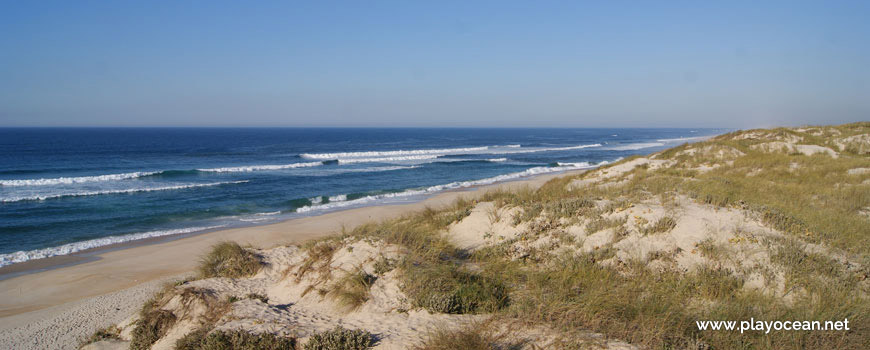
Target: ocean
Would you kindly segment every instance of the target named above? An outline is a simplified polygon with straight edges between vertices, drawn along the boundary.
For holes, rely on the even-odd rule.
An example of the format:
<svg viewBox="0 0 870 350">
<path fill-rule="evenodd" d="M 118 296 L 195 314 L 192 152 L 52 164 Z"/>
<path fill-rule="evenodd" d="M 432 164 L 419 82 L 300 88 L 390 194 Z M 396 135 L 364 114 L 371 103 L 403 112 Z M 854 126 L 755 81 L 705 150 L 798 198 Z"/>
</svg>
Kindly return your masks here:
<svg viewBox="0 0 870 350">
<path fill-rule="evenodd" d="M 360 206 L 416 201 L 434 193 L 530 177 L 534 175 L 590 168 L 636 154 L 645 154 L 724 132 L 720 129 L 489 129 L 357 128 L 1 128 L 0 133 L 0 266 L 75 252 L 111 244 L 157 237 L 167 237 L 213 229 L 262 224 Z"/>
</svg>

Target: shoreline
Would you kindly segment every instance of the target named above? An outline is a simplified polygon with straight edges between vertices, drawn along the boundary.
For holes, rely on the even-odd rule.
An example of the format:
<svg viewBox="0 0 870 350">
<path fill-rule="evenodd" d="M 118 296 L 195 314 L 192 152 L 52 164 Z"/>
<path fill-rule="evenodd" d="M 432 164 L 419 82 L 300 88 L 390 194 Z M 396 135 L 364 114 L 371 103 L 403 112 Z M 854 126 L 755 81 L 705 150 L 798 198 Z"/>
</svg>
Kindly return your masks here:
<svg viewBox="0 0 870 350">
<path fill-rule="evenodd" d="M 315 203 L 297 208 L 292 212 L 276 212 L 277 216 L 270 220 L 240 220 L 240 222 L 228 222 L 217 225 L 205 223 L 197 227 L 187 227 L 112 235 L 69 243 L 58 246 L 0 254 L 4 260 L 0 266 L 0 281 L 18 276 L 94 261 L 94 256 L 114 250 L 123 249 L 144 245 L 168 242 L 173 240 L 217 231 L 281 223 L 287 221 L 328 214 L 334 212 L 370 206 L 400 205 L 419 202 L 438 194 L 457 191 L 462 192 L 471 191 L 480 187 L 502 183 L 527 180 L 543 175 L 564 173 L 572 171 L 593 169 L 613 161 L 603 161 L 593 165 L 586 162 L 559 164 L 542 172 L 538 166 L 523 171 L 510 173 L 474 180 L 457 181 L 443 184 L 406 189 L 398 192 L 373 195 L 323 204 Z M 30 257 L 31 253 L 42 257 Z M 84 243 L 85 247 L 75 247 Z M 110 242 L 101 243 L 102 239 Z"/>
<path fill-rule="evenodd" d="M 128 289 L 153 281 L 192 272 L 196 267 L 199 257 L 217 242 L 230 240 L 260 248 L 268 248 L 328 236 L 370 221 L 390 219 L 431 206 L 435 207 L 449 204 L 459 197 L 475 198 L 491 190 L 526 186 L 537 187 L 553 178 L 582 173 L 590 169 L 580 169 L 554 173 L 537 175 L 511 181 L 444 191 L 410 203 L 394 204 L 380 204 L 333 211 L 319 215 L 291 219 L 274 223 L 205 231 L 177 237 L 126 242 L 75 253 L 75 255 L 59 256 L 34 261 L 53 259 L 54 266 L 35 266 L 41 269 L 13 271 L 16 275 L 0 280 L 0 319 L 4 320 L 1 330 L 7 330 L 33 321 L 27 314 L 35 314 L 42 310 Z"/>
</svg>

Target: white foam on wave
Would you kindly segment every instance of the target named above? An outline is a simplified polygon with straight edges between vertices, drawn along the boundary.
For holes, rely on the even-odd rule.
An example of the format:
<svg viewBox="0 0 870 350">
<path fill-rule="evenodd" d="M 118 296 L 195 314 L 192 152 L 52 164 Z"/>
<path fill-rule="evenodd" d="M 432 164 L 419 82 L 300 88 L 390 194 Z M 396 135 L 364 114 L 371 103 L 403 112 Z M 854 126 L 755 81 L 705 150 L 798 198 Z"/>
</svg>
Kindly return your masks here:
<svg viewBox="0 0 870 350">
<path fill-rule="evenodd" d="M 272 212 L 268 212 L 258 213 L 244 217 L 239 218 L 240 221 L 258 223 L 266 221 L 273 220 L 272 216 L 281 214 L 281 211 L 276 211 Z"/>
<path fill-rule="evenodd" d="M 344 167 L 332 167 L 320 168 L 320 170 L 306 173 L 303 175 L 310 176 L 330 176 L 338 174 L 355 173 L 371 173 L 391 171 L 415 169 L 421 167 L 418 165 L 392 165 L 388 166 L 375 166 L 358 168 Z"/>
<path fill-rule="evenodd" d="M 664 143 L 660 142 L 648 142 L 644 143 L 634 143 L 616 146 L 608 147 L 609 150 L 636 150 L 653 147 L 664 146 Z"/>
<path fill-rule="evenodd" d="M 562 147 L 535 147 L 525 148 L 513 150 L 503 150 L 488 152 L 490 154 L 516 154 L 529 153 L 544 152 L 561 151 L 582 149 L 589 148 L 601 147 L 602 146 L 599 142 L 595 144 L 589 144 L 572 146 Z"/>
<path fill-rule="evenodd" d="M 0 202 L 5 203 L 23 201 L 37 201 L 68 197 L 74 197 L 100 195 L 117 194 L 123 194 L 143 192 L 178 190 L 204 187 L 208 187 L 232 184 L 248 183 L 248 180 L 242 180 L 240 181 L 235 181 L 195 184 L 174 185 L 170 186 L 151 187 L 124 189 L 118 189 L 62 193 L 39 195 L 22 196 L 6 197 L 0 198 Z"/>
<path fill-rule="evenodd" d="M 39 186 L 62 185 L 72 184 L 93 182 L 116 181 L 136 178 L 153 175 L 161 173 L 162 172 L 135 172 L 116 174 L 74 177 L 47 178 L 33 179 L 24 179 L 0 180 L 0 186 L 7 186 L 11 187 L 16 186 Z"/>
<path fill-rule="evenodd" d="M 341 163 L 350 163 L 396 161 L 436 159 L 438 156 L 449 155 L 478 154 L 508 154 L 571 150 L 595 147 L 600 147 L 602 144 L 592 144 L 562 147 L 535 147 L 525 148 L 518 144 L 512 144 L 510 145 L 473 147 L 459 148 L 433 149 L 382 151 L 343 152 L 333 153 L 309 153 L 301 154 L 300 157 L 311 159 L 322 159 L 327 160 L 336 159 Z"/>
<path fill-rule="evenodd" d="M 66 244 L 60 246 L 26 251 L 20 251 L 12 253 L 0 254 L 0 267 L 17 263 L 56 256 L 72 254 L 84 250 L 114 244 L 150 238 L 181 234 L 207 230 L 223 227 L 224 225 L 218 226 L 196 227 L 188 228 L 147 232 L 105 237 Z"/>
<path fill-rule="evenodd" d="M 355 173 L 366 172 L 380 172 L 400 170 L 406 170 L 418 168 L 421 166 L 415 165 L 405 166 L 397 165 L 395 166 L 386 166 L 370 167 L 355 169 L 340 169 L 334 173 L 347 173 L 351 172 Z"/>
<path fill-rule="evenodd" d="M 565 163 L 570 165 L 561 165 L 554 167 L 534 167 L 521 172 L 511 173 L 483 179 L 448 183 L 449 184 L 431 186 L 423 189 L 415 189 L 392 193 L 388 193 L 368 196 L 351 200 L 346 200 L 346 195 L 334 196 L 342 198 L 342 201 L 333 201 L 333 197 L 330 197 L 330 203 L 306 206 L 297 208 L 296 213 L 303 213 L 326 210 L 359 205 L 387 199 L 415 196 L 426 195 L 446 190 L 457 189 L 485 185 L 537 175 L 558 172 L 592 168 L 610 163 L 608 161 L 604 161 L 595 165 L 591 165 L 587 162 L 573 163 Z"/>
<path fill-rule="evenodd" d="M 379 163 L 400 162 L 409 161 L 430 160 L 439 158 L 437 155 L 416 155 L 414 156 L 383 157 L 367 158 L 356 158 L 338 159 L 338 163 L 343 164 L 370 163 Z"/>
<path fill-rule="evenodd" d="M 372 151 L 350 152 L 326 153 L 317 153 L 313 154 L 309 153 L 301 154 L 300 157 L 311 159 L 332 159 L 355 158 L 372 158 L 423 155 L 433 155 L 456 154 L 485 151 L 491 147 L 500 147 L 498 146 L 483 146 L 479 147 L 454 148 L 440 149 L 399 150 L 391 151 Z M 519 146 L 517 145 L 509 145 L 504 147 Z"/>
<path fill-rule="evenodd" d="M 419 168 L 419 166 L 415 165 L 411 166 L 394 166 L 372 167 L 360 169 L 358 169 L 362 172 L 381 172 L 386 171 L 405 170 Z"/>
<path fill-rule="evenodd" d="M 347 195 L 343 194 L 339 195 L 337 195 L 328 197 L 329 201 L 332 202 L 339 202 L 346 201 L 347 199 Z"/>
<path fill-rule="evenodd" d="M 206 169 L 197 169 L 198 171 L 205 172 L 216 172 L 220 173 L 227 172 L 248 172 L 259 171 L 278 170 L 311 167 L 323 165 L 323 162 L 308 162 L 306 163 L 295 163 L 279 165 L 257 165 L 233 167 L 210 168 Z"/>
<path fill-rule="evenodd" d="M 492 162 L 503 162 L 507 161 L 507 158 L 494 158 L 492 159 L 487 159 L 487 161 Z"/>
<path fill-rule="evenodd" d="M 457 159 L 441 158 L 441 156 L 448 155 L 471 154 L 516 154 L 540 152 L 573 150 L 597 147 L 601 147 L 601 144 L 587 144 L 581 145 L 562 147 L 537 147 L 525 148 L 518 145 L 492 146 L 473 148 L 462 148 L 467 153 L 435 153 L 438 151 L 444 151 L 449 150 L 425 150 L 403 151 L 369 152 L 354 152 L 342 153 L 320 154 L 315 156 L 335 156 L 339 164 L 377 163 L 413 162 L 430 161 L 435 162 L 464 161 L 474 161 L 474 159 Z M 401 152 L 419 152 L 433 152 L 430 154 L 418 154 L 395 156 L 363 157 L 357 157 L 363 154 L 387 154 Z M 507 161 L 506 158 L 485 159 L 485 160 L 495 162 Z M 448 149 L 454 151 L 459 149 Z"/>
<path fill-rule="evenodd" d="M 588 167 L 590 164 L 587 162 L 557 162 L 558 166 L 562 166 L 571 167 L 569 166 L 578 167 Z"/>
</svg>

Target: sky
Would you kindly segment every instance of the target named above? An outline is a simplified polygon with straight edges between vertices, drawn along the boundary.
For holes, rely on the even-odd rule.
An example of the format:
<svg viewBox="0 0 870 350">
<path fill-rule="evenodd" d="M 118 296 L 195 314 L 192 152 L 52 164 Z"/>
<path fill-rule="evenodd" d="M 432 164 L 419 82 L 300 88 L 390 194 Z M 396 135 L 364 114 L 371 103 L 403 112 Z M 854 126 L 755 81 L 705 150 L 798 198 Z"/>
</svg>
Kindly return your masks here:
<svg viewBox="0 0 870 350">
<path fill-rule="evenodd" d="M 309 1 L 3 1 L 0 5 L 0 126 L 325 126 L 348 127 L 745 127 L 843 123 L 870 119 L 870 2 L 826 1 L 565 1 Z"/>
</svg>

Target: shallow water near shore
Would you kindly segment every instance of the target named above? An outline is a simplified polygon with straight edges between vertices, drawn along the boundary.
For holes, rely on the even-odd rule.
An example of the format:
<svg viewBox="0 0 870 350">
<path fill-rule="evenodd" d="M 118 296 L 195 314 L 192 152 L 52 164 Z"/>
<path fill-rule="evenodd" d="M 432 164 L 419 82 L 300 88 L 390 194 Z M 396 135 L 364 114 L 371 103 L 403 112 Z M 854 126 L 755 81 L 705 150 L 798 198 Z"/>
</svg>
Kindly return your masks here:
<svg viewBox="0 0 870 350">
<path fill-rule="evenodd" d="M 635 154 L 645 154 L 724 131 L 711 129 L 244 129 L 75 129 L 0 129 L 0 266 L 132 241 L 182 235 L 223 228 L 263 224 L 352 207 L 412 201 L 440 191 L 467 188 L 537 175 L 589 168 Z"/>
</svg>

